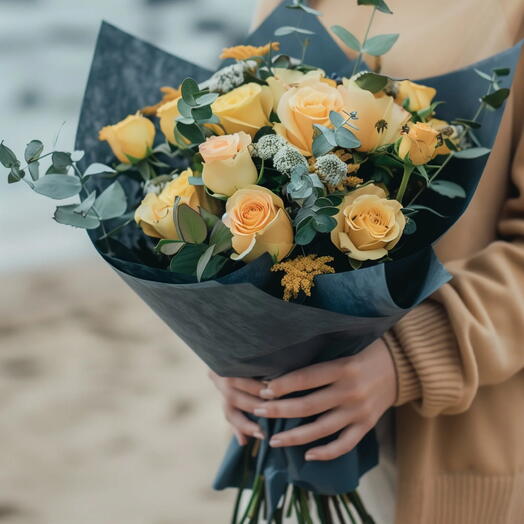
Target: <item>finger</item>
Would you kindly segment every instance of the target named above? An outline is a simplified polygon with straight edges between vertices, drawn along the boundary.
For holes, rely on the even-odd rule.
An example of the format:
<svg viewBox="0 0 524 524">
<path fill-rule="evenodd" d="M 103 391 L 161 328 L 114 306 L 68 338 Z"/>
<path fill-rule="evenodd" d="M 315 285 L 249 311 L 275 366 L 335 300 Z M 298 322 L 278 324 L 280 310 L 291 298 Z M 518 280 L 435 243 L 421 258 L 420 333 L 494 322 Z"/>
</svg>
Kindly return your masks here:
<svg viewBox="0 0 524 524">
<path fill-rule="evenodd" d="M 233 428 L 233 432 L 237 441 L 240 447 L 241 446 L 242 447 L 246 445 L 248 441 L 246 437 L 241 433 L 237 430 Z"/>
<path fill-rule="evenodd" d="M 238 378 L 222 377 L 218 375 L 211 370 L 208 375 L 218 388 L 219 384 L 228 386 L 250 394 L 254 396 L 259 396 L 261 390 L 265 387 L 263 382 L 252 379 L 246 378 Z"/>
<path fill-rule="evenodd" d="M 333 434 L 348 426 L 353 420 L 353 415 L 352 410 L 345 408 L 340 408 L 331 411 L 317 418 L 314 422 L 303 425 L 288 431 L 276 434 L 272 437 L 269 443 L 271 447 L 281 447 L 303 445 Z"/>
<path fill-rule="evenodd" d="M 264 434 L 259 426 L 248 418 L 239 410 L 227 405 L 224 408 L 225 415 L 227 420 L 231 425 L 236 435 L 246 435 L 255 437 L 260 439 L 264 439 Z"/>
<path fill-rule="evenodd" d="M 305 460 L 310 461 L 325 461 L 335 459 L 347 453 L 353 449 L 368 431 L 367 427 L 360 424 L 353 424 L 343 430 L 337 439 L 325 445 L 312 448 L 305 453 Z"/>
<path fill-rule="evenodd" d="M 348 394 L 342 386 L 338 385 L 334 385 L 297 398 L 268 401 L 258 405 L 254 411 L 255 415 L 267 418 L 292 418 L 305 417 L 325 412 L 342 404 L 347 400 Z"/>
<path fill-rule="evenodd" d="M 337 380 L 341 376 L 344 371 L 344 366 L 342 366 L 340 361 L 346 359 L 338 359 L 329 362 L 312 365 L 292 372 L 282 376 L 269 382 L 265 388 L 260 392 L 260 396 L 267 399 L 271 399 L 280 397 L 296 391 L 302 391 L 327 385 Z"/>
</svg>

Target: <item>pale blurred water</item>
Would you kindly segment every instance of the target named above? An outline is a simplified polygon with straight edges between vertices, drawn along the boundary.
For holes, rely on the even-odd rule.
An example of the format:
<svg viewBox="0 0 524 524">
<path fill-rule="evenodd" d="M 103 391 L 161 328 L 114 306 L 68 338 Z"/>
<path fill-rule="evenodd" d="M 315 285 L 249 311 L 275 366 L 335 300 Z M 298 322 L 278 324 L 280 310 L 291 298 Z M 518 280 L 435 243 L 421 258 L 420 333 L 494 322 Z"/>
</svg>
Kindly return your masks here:
<svg viewBox="0 0 524 524">
<path fill-rule="evenodd" d="M 221 48 L 234 42 L 248 30 L 256 0 L 0 0 L 0 138 L 20 155 L 29 139 L 40 138 L 51 147 L 59 133 L 57 146 L 66 151 L 72 147 L 81 101 L 100 20 L 106 20 L 175 54 L 209 68 L 216 66 Z M 57 224 L 52 220 L 53 202 L 32 192 L 23 183 L 7 186 L 7 175 L 2 166 L 0 174 L 0 273 L 12 268 L 26 268 L 46 266 L 62 260 L 96 256 L 84 232 Z"/>
</svg>

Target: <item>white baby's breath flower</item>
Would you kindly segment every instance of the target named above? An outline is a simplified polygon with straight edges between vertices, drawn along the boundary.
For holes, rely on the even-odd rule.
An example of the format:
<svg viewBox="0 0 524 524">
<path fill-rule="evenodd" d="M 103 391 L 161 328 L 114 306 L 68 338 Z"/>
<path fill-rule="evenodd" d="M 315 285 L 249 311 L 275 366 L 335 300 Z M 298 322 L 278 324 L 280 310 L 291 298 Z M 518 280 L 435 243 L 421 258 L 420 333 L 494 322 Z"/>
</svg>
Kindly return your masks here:
<svg viewBox="0 0 524 524">
<path fill-rule="evenodd" d="M 276 169 L 282 173 L 290 175 L 293 169 L 302 165 L 307 166 L 307 160 L 294 146 L 286 145 L 279 150 L 273 157 L 273 164 Z"/>
</svg>

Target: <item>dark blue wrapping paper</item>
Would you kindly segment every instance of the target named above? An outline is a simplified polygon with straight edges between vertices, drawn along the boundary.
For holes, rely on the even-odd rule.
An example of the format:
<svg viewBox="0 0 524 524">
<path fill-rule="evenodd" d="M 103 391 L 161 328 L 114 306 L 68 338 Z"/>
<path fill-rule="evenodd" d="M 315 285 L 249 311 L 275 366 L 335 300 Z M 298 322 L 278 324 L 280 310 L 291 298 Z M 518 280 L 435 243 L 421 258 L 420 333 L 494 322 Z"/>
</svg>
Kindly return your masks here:
<svg viewBox="0 0 524 524">
<path fill-rule="evenodd" d="M 119 236 L 119 249 L 109 255 L 97 241 L 101 231 L 90 231 L 89 235 L 104 258 L 120 276 L 188 345 L 214 371 L 224 376 L 271 377 L 320 361 L 356 353 L 380 336 L 409 311 L 451 278 L 435 256 L 431 244 L 457 220 L 471 199 L 488 157 L 466 161 L 453 159 L 441 178 L 453 180 L 466 188 L 468 198 L 450 200 L 429 191 L 420 202 L 443 212 L 447 218 L 442 219 L 428 213 L 417 216 L 418 229 L 423 235 L 411 235 L 398 260 L 359 270 L 317 277 L 312 297 L 305 304 L 287 303 L 271 295 L 280 278 L 269 271 L 272 261 L 267 255 L 218 280 L 201 283 L 191 282 L 188 277 L 150 266 L 133 252 L 139 231 L 132 223 Z M 84 99 L 75 147 L 86 152 L 83 162 L 112 162 L 112 155 L 106 144 L 98 141 L 98 130 L 105 125 L 116 122 L 141 107 L 155 102 L 159 88 L 164 85 L 178 85 L 187 75 L 203 82 L 211 73 L 104 23 L 101 28 Z M 256 471 L 264 473 L 273 509 L 287 483 L 292 482 L 324 494 L 345 493 L 357 488 L 359 477 L 377 463 L 377 444 L 371 431 L 353 451 L 329 463 L 306 463 L 303 459 L 305 447 L 271 450 L 265 441 L 256 460 Z M 471 117 L 485 88 L 471 67 L 422 81 L 437 88 L 438 98 L 447 102 L 438 109 L 440 118 Z M 351 63 L 315 17 L 305 15 L 301 25 L 317 33 L 306 58 L 307 62 L 331 72 L 344 73 L 351 70 Z M 215 482 L 216 489 L 240 485 L 243 451 L 232 441 Z M 252 44 L 261 44 L 272 40 L 275 27 L 296 24 L 295 12 L 280 6 L 246 41 Z M 474 66 L 487 71 L 495 67 L 509 67 L 514 71 L 521 47 L 517 46 Z M 483 146 L 493 145 L 502 114 L 499 110 L 486 114 L 478 134 Z M 260 422 L 268 435 L 304 423 L 304 418 Z M 133 181 L 123 180 L 131 205 L 137 204 L 141 194 Z M 299 55 L 294 39 L 283 38 L 281 47 L 291 55 Z M 100 190 L 111 181 L 93 177 L 92 184 Z"/>
</svg>

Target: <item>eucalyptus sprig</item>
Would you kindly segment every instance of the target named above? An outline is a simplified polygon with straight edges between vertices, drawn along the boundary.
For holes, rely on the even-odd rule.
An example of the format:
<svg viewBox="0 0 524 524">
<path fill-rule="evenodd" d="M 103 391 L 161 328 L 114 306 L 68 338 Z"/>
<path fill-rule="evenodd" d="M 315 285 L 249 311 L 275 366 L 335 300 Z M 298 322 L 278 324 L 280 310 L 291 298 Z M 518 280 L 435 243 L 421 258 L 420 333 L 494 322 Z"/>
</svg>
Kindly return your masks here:
<svg viewBox="0 0 524 524">
<path fill-rule="evenodd" d="M 329 115 L 330 121 L 334 128 L 314 124 L 314 137 L 312 145 L 312 149 L 313 155 L 317 157 L 325 154 L 337 147 L 348 149 L 357 149 L 361 144 L 359 140 L 356 136 L 347 126 L 353 127 L 355 129 L 359 128 L 351 122 L 358 119 L 357 113 L 345 113 L 345 117 L 336 111 L 331 111 Z"/>
<path fill-rule="evenodd" d="M 388 52 L 398 40 L 399 34 L 396 33 L 390 34 L 377 35 L 370 38 L 369 33 L 377 10 L 387 14 L 393 14 L 387 5 L 384 0 L 358 0 L 358 5 L 372 6 L 373 7 L 362 43 L 353 33 L 339 25 L 332 26 L 331 29 L 336 36 L 338 36 L 343 43 L 358 54 L 353 67 L 352 76 L 359 70 L 364 54 L 368 54 L 377 57 L 381 56 Z"/>
<path fill-rule="evenodd" d="M 195 80 L 188 77 L 181 83 L 181 97 L 177 104 L 180 115 L 176 120 L 175 129 L 175 135 L 180 143 L 184 142 L 183 138 L 187 139 L 190 143 L 188 147 L 194 147 L 205 141 L 206 135 L 210 133 L 204 126 L 207 124 L 221 125 L 217 116 L 213 114 L 211 106 L 218 97 L 218 93 L 212 93 L 205 89 L 201 90 L 199 86 Z"/>
</svg>

